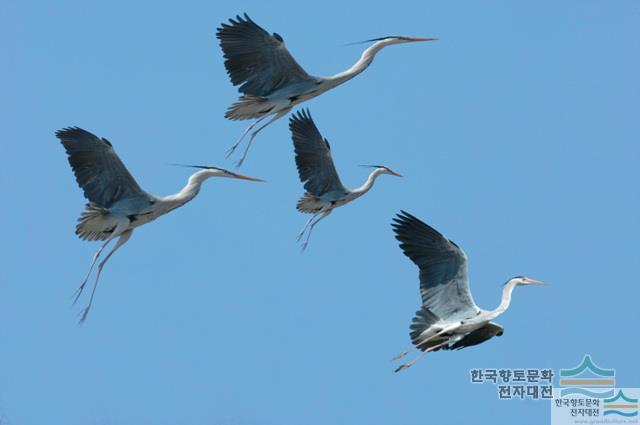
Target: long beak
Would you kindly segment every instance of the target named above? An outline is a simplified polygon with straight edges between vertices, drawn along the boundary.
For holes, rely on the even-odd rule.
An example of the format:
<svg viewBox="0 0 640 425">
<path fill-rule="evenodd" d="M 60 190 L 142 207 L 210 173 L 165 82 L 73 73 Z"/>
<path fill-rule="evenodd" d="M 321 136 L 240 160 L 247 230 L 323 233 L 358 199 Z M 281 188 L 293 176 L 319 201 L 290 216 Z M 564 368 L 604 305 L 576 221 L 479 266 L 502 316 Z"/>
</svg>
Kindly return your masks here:
<svg viewBox="0 0 640 425">
<path fill-rule="evenodd" d="M 428 41 L 436 41 L 439 39 L 435 38 L 414 38 L 408 37 L 405 39 L 411 42 Z"/>
<path fill-rule="evenodd" d="M 391 174 L 394 176 L 400 177 L 404 177 L 404 176 L 400 174 L 393 171 L 391 171 Z"/>
<path fill-rule="evenodd" d="M 545 285 L 545 283 L 544 282 L 529 278 L 527 278 L 527 282 L 528 284 L 541 285 Z"/>
<path fill-rule="evenodd" d="M 264 180 L 247 176 L 235 173 L 229 172 L 230 175 L 235 178 L 258 182 L 267 182 Z"/>
<path fill-rule="evenodd" d="M 435 41 L 439 39 L 435 38 L 421 38 L 409 37 L 397 36 L 395 37 L 400 38 L 403 40 L 407 42 L 432 41 Z M 389 37 L 378 37 L 380 38 L 376 38 L 360 41 L 345 44 L 345 46 L 368 43 L 382 40 Z"/>
</svg>

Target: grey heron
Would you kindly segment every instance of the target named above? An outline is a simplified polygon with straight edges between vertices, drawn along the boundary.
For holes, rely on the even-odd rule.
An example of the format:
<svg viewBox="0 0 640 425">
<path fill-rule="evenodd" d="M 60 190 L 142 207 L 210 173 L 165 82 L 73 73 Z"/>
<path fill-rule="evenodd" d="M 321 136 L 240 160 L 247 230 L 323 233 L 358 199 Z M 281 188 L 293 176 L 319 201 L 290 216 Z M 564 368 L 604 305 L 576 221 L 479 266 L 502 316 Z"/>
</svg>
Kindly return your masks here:
<svg viewBox="0 0 640 425">
<path fill-rule="evenodd" d="M 188 166 L 200 169 L 189 178 L 185 187 L 178 193 L 162 197 L 149 194 L 140 187 L 118 156 L 109 141 L 77 127 L 69 127 L 56 132 L 56 137 L 60 140 L 66 151 L 69 163 L 75 175 L 78 184 L 89 202 L 77 222 L 76 233 L 81 239 L 91 241 L 105 241 L 95 253 L 88 272 L 75 293 L 74 304 L 78 300 L 102 251 L 112 240 L 117 238 L 116 244 L 98 266 L 92 291 L 87 307 L 81 312 L 80 323 L 85 320 L 91 306 L 102 269 L 112 254 L 128 241 L 134 229 L 188 203 L 199 193 L 202 183 L 210 177 L 227 177 L 255 181 L 262 180 L 237 174 L 220 168 L 205 166 Z"/>
<path fill-rule="evenodd" d="M 306 250 L 312 230 L 317 223 L 331 213 L 333 209 L 346 204 L 360 197 L 369 191 L 378 177 L 385 174 L 399 177 L 403 177 L 386 166 L 376 165 L 369 165 L 365 167 L 375 168 L 370 174 L 366 182 L 358 188 L 351 190 L 343 186 L 334 165 L 331 154 L 330 146 L 327 140 L 323 138 L 307 110 L 302 110 L 290 117 L 290 128 L 295 151 L 295 159 L 300 179 L 304 184 L 306 192 L 299 200 L 296 207 L 300 212 L 313 214 L 298 236 L 298 242 L 307 231 L 306 239 L 302 246 L 302 250 Z"/>
<path fill-rule="evenodd" d="M 401 211 L 393 221 L 392 226 L 403 252 L 419 267 L 420 291 L 422 298 L 422 308 L 417 311 L 410 328 L 410 337 L 414 346 L 422 352 L 415 360 L 401 365 L 395 371 L 397 372 L 411 366 L 428 352 L 440 350 L 457 350 L 482 343 L 495 336 L 502 336 L 504 327 L 491 321 L 506 311 L 510 304 L 512 293 L 515 287 L 525 285 L 542 285 L 542 282 L 523 276 L 516 276 L 507 281 L 504 285 L 501 302 L 497 308 L 491 311 L 480 309 L 474 302 L 469 289 L 467 275 L 467 257 L 461 248 L 436 230 L 405 211 Z M 396 360 L 409 353 L 408 349 L 393 358 Z"/>
<path fill-rule="evenodd" d="M 319 77 L 308 74 L 296 61 L 286 48 L 282 37 L 277 33 L 270 34 L 244 14 L 244 17 L 238 16 L 227 23 L 222 23 L 216 34 L 224 55 L 226 70 L 234 86 L 240 85 L 239 90 L 243 95 L 227 109 L 224 117 L 233 120 L 255 119 L 256 121 L 246 128 L 239 139 L 228 151 L 227 157 L 237 148 L 247 134 L 259 123 L 268 116 L 273 116 L 270 120 L 252 133 L 248 141 L 244 152 L 236 166 L 240 166 L 244 160 L 255 136 L 263 129 L 286 114 L 296 105 L 319 95 L 351 79 L 366 69 L 371 63 L 378 52 L 385 47 L 396 44 L 436 40 L 432 38 L 421 38 L 398 36 L 389 36 L 371 39 L 364 42 L 375 42 L 363 52 L 359 60 L 349 69 L 328 77 Z"/>
</svg>

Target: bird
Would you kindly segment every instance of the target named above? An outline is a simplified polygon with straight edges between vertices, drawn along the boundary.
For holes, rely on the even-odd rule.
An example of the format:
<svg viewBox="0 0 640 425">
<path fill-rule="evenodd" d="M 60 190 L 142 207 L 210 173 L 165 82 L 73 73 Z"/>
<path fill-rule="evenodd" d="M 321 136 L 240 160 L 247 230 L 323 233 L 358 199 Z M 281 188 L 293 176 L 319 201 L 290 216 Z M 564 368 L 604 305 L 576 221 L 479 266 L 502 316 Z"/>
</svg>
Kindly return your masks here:
<svg viewBox="0 0 640 425">
<path fill-rule="evenodd" d="M 163 197 L 150 194 L 144 191 L 129 172 L 116 153 L 111 143 L 105 138 L 101 138 L 79 127 L 67 127 L 54 133 L 66 151 L 69 163 L 75 175 L 76 180 L 88 201 L 77 222 L 76 233 L 80 239 L 91 241 L 104 241 L 94 255 L 89 270 L 74 295 L 74 305 L 80 296 L 102 251 L 113 240 L 117 238 L 115 246 L 98 265 L 93 288 L 88 304 L 81 312 L 79 323 L 84 322 L 91 307 L 102 269 L 110 257 L 131 238 L 134 229 L 184 205 L 198 195 L 203 182 L 211 177 L 226 177 L 259 182 L 263 180 L 237 174 L 221 168 L 197 165 L 186 165 L 200 170 L 191 175 L 185 187 L 178 193 Z"/>
<path fill-rule="evenodd" d="M 422 306 L 415 314 L 410 327 L 410 337 L 413 345 L 423 353 L 411 362 L 400 365 L 394 372 L 398 372 L 413 365 L 428 352 L 442 350 L 457 350 L 482 343 L 492 338 L 503 334 L 505 328 L 492 321 L 506 311 L 510 304 L 513 290 L 518 286 L 543 285 L 543 282 L 523 276 L 517 276 L 510 279 L 504 284 L 501 302 L 497 308 L 491 311 L 480 309 L 474 302 L 469 288 L 467 274 L 467 257 L 461 248 L 436 230 L 409 213 L 402 211 L 393 219 L 392 228 L 403 252 L 419 267 L 420 291 L 422 299 Z M 410 348 L 395 356 L 392 360 L 398 360 L 410 352 Z"/>
<path fill-rule="evenodd" d="M 239 139 L 227 152 L 227 157 L 231 155 L 250 131 L 259 123 L 267 117 L 272 116 L 270 120 L 253 132 L 249 138 L 244 153 L 235 165 L 241 166 L 256 135 L 267 126 L 285 115 L 296 105 L 319 95 L 351 79 L 366 69 L 371 63 L 378 52 L 385 47 L 396 44 L 437 40 L 433 38 L 422 38 L 399 36 L 387 36 L 363 41 L 362 43 L 373 42 L 362 54 L 359 60 L 349 69 L 328 77 L 319 77 L 308 74 L 298 63 L 286 48 L 282 36 L 275 32 L 271 34 L 257 24 L 245 13 L 243 18 L 239 15 L 218 27 L 216 35 L 224 55 L 224 65 L 232 83 L 242 94 L 239 99 L 228 108 L 224 117 L 231 120 L 257 120 L 246 128 Z"/>
<path fill-rule="evenodd" d="M 306 192 L 298 201 L 296 207 L 299 212 L 313 214 L 297 237 L 300 242 L 306 231 L 308 236 L 302 245 L 303 252 L 308 245 L 310 236 L 313 229 L 317 223 L 327 216 L 336 208 L 344 205 L 360 197 L 369 191 L 378 177 L 385 174 L 399 177 L 403 176 L 387 167 L 380 165 L 364 165 L 374 169 L 365 183 L 358 188 L 351 190 L 346 188 L 341 182 L 333 162 L 329 142 L 321 135 L 308 110 L 303 109 L 292 115 L 289 124 L 295 151 L 295 159 L 300 180 L 304 185 Z"/>
</svg>

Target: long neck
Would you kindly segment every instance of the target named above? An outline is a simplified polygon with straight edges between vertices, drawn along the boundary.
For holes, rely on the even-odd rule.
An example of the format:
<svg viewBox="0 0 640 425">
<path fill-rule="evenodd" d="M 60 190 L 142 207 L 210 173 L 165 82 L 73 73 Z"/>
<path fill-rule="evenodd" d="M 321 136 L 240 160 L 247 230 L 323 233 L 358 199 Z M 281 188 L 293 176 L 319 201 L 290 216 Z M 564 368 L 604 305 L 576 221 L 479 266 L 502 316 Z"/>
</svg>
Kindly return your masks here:
<svg viewBox="0 0 640 425">
<path fill-rule="evenodd" d="M 193 199 L 199 192 L 203 182 L 214 175 L 210 169 L 204 169 L 192 174 L 189 178 L 187 183 L 182 190 L 175 194 L 164 197 L 164 200 L 168 202 L 174 202 L 181 205 L 186 203 Z"/>
<path fill-rule="evenodd" d="M 504 287 L 502 295 L 502 299 L 500 305 L 494 310 L 490 313 L 494 318 L 506 311 L 510 304 L 511 300 L 512 293 L 515 287 L 516 287 L 517 281 L 513 280 L 507 283 Z"/>
<path fill-rule="evenodd" d="M 383 173 L 383 169 L 377 168 L 370 174 L 367 180 L 363 185 L 358 188 L 353 190 L 352 193 L 357 197 L 361 196 L 370 190 L 378 176 Z"/>
<path fill-rule="evenodd" d="M 336 86 L 349 80 L 365 70 L 372 62 L 375 56 L 381 49 L 389 44 L 389 40 L 380 40 L 369 47 L 363 52 L 360 58 L 352 67 L 329 78 L 332 85 Z"/>
</svg>

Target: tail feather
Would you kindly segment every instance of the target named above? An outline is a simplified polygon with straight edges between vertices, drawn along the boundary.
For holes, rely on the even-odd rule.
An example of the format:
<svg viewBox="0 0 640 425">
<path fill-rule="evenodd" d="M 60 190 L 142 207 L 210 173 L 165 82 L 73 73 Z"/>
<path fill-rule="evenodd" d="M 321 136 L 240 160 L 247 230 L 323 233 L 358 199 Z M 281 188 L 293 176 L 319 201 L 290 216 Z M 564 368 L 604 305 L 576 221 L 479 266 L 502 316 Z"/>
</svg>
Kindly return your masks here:
<svg viewBox="0 0 640 425">
<path fill-rule="evenodd" d="M 95 241 L 108 239 L 111 235 L 117 224 L 117 223 L 109 214 L 108 210 L 93 203 L 88 203 L 85 210 L 81 213 L 76 226 L 76 234 L 83 240 Z"/>
<path fill-rule="evenodd" d="M 315 213 L 321 210 L 323 206 L 318 197 L 308 192 L 306 192 L 297 202 L 296 207 L 298 211 L 305 213 Z"/>
<path fill-rule="evenodd" d="M 232 120 L 242 120 L 259 118 L 269 113 L 274 109 L 275 105 L 266 98 L 261 96 L 249 95 L 243 95 L 234 103 L 228 108 L 225 114 L 225 118 Z"/>
<path fill-rule="evenodd" d="M 441 337 L 435 338 L 424 343 L 420 342 L 425 339 L 423 332 L 427 330 L 440 320 L 439 317 L 426 307 L 423 306 L 420 310 L 418 310 L 412 320 L 412 323 L 410 327 L 410 337 L 413 344 L 419 349 L 423 351 L 431 347 L 441 343 L 448 339 L 447 337 Z"/>
</svg>

